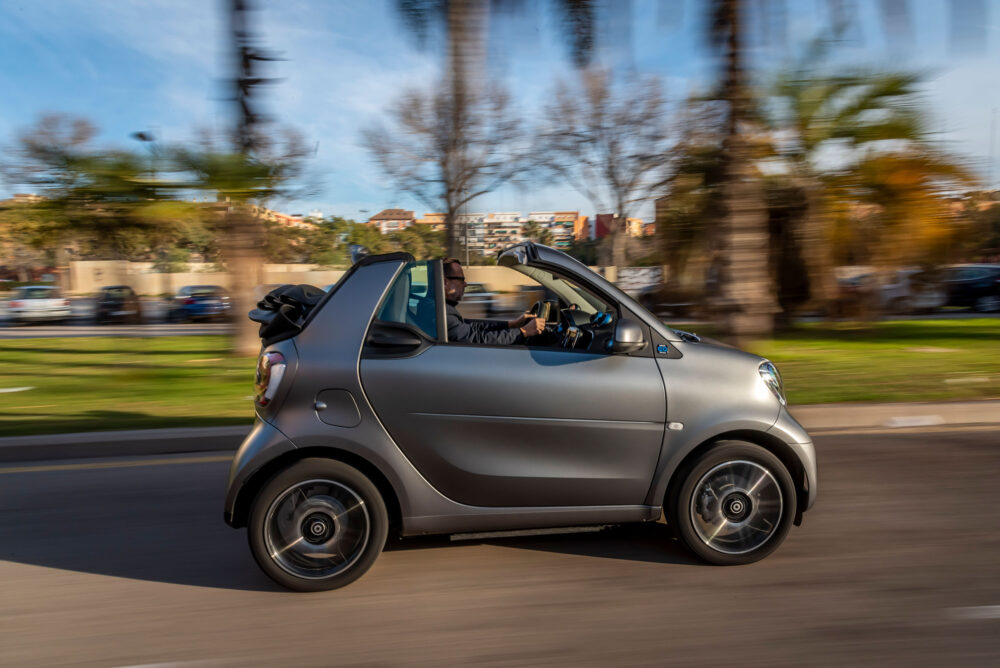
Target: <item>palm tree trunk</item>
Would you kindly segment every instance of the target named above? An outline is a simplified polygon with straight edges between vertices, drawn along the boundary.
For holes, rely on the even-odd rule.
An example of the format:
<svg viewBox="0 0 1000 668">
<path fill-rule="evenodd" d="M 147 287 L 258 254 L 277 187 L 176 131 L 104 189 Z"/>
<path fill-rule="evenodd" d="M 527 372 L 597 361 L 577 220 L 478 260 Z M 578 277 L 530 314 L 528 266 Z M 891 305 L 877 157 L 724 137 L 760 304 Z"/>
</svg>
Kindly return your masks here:
<svg viewBox="0 0 1000 668">
<path fill-rule="evenodd" d="M 611 233 L 612 265 L 618 267 L 622 267 L 626 265 L 627 261 L 626 251 L 627 237 L 626 225 L 627 221 L 625 217 L 620 215 L 615 215 Z"/>
<path fill-rule="evenodd" d="M 743 4 L 740 0 L 721 0 L 719 15 L 728 28 L 724 48 L 725 68 L 722 97 L 728 104 L 729 115 L 724 143 L 726 163 L 724 192 L 726 213 L 723 221 L 722 258 L 720 281 L 720 307 L 724 328 L 737 345 L 744 346 L 756 339 L 772 335 L 774 315 L 777 310 L 769 267 L 769 239 L 766 214 L 761 191 L 753 169 L 748 142 L 745 135 L 750 117 L 750 94 L 745 75 Z"/>
<path fill-rule="evenodd" d="M 253 288 L 263 283 L 262 277 L 263 259 L 261 252 L 263 237 L 263 227 L 261 221 L 240 207 L 233 207 L 226 215 L 226 232 L 223 244 L 223 254 L 232 282 L 230 293 L 231 302 L 230 315 L 232 319 L 231 330 L 232 351 L 236 354 L 246 356 L 256 355 L 261 348 L 257 325 L 246 316 L 253 307 Z"/>
<path fill-rule="evenodd" d="M 822 193 L 816 185 L 807 183 L 803 186 L 806 193 L 807 208 L 803 223 L 802 238 L 803 254 L 809 275 L 810 299 L 811 304 L 823 313 L 828 313 L 836 297 L 836 284 L 834 279 L 830 240 L 828 234 L 830 227 L 829 214 L 824 208 Z"/>
</svg>

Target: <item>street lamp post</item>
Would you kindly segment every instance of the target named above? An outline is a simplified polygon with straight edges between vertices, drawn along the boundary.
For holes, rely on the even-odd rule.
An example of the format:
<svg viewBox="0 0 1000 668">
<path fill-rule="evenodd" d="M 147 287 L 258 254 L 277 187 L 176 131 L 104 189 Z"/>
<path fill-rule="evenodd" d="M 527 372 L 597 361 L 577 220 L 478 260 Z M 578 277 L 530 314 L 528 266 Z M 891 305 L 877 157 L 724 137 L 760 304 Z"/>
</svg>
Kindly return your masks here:
<svg viewBox="0 0 1000 668">
<path fill-rule="evenodd" d="M 149 169 L 151 186 L 155 191 L 157 184 L 157 159 L 156 136 L 153 131 L 137 131 L 129 135 L 134 139 L 145 144 L 148 148 L 150 156 L 150 165 Z M 161 244 L 157 251 L 163 263 L 162 271 L 161 290 L 162 294 L 172 293 L 169 269 L 169 262 L 168 251 Z"/>
</svg>

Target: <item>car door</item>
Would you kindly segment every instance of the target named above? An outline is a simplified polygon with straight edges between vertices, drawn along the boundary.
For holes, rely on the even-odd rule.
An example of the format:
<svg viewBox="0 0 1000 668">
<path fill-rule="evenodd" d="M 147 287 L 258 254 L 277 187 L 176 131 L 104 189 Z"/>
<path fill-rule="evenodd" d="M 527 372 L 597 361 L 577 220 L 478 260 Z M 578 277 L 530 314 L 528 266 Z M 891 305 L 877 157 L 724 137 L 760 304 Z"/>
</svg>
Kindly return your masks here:
<svg viewBox="0 0 1000 668">
<path fill-rule="evenodd" d="M 586 353 L 555 348 L 474 345 L 446 342 L 436 326 L 419 325 L 409 310 L 387 307 L 402 304 L 420 280 L 429 280 L 426 291 L 439 321 L 443 316 L 440 263 L 413 263 L 400 274 L 368 336 L 378 335 L 378 345 L 367 345 L 360 364 L 360 375 L 366 395 L 394 441 L 425 478 L 444 495 L 461 503 L 480 507 L 641 505 L 649 487 L 663 438 L 665 415 L 664 385 L 654 359 L 639 355 Z M 409 344 L 391 345 L 392 331 Z"/>
</svg>

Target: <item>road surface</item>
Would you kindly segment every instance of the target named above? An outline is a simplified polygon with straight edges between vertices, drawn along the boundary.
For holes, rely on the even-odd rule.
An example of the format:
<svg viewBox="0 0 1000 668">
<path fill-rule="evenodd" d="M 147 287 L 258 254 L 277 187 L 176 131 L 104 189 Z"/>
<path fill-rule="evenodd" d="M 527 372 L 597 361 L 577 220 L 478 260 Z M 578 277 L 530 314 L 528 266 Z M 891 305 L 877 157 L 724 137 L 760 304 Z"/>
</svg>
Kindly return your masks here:
<svg viewBox="0 0 1000 668">
<path fill-rule="evenodd" d="M 455 543 L 439 536 L 393 543 L 367 575 L 346 589 L 315 595 L 280 591 L 255 567 L 244 534 L 222 524 L 222 499 L 227 467 L 225 454 L 11 465 L 0 472 L 0 663 L 6 666 L 101 665 L 243 666 L 520 665 L 662 665 L 997 665 L 1000 660 L 1000 524 L 997 511 L 1000 447 L 998 432 L 953 430 L 927 434 L 818 436 L 821 467 L 819 502 L 776 554 L 751 567 L 719 568 L 693 562 L 659 523 L 596 533 Z"/>
</svg>

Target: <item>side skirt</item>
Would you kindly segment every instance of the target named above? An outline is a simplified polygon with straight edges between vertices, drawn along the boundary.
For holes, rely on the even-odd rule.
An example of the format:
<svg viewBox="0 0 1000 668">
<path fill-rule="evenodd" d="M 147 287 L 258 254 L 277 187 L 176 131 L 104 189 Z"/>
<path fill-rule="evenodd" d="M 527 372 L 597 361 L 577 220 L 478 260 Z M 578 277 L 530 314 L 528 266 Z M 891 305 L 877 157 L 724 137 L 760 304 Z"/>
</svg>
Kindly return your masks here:
<svg viewBox="0 0 1000 668">
<path fill-rule="evenodd" d="M 560 529 L 568 527 L 580 527 L 589 528 L 598 525 L 654 521 L 660 518 L 662 508 L 658 506 L 637 505 L 632 506 L 547 507 L 525 508 L 468 507 L 463 514 L 408 517 L 403 519 L 402 535 L 407 536 L 435 534 L 477 534 L 538 529 Z"/>
</svg>

